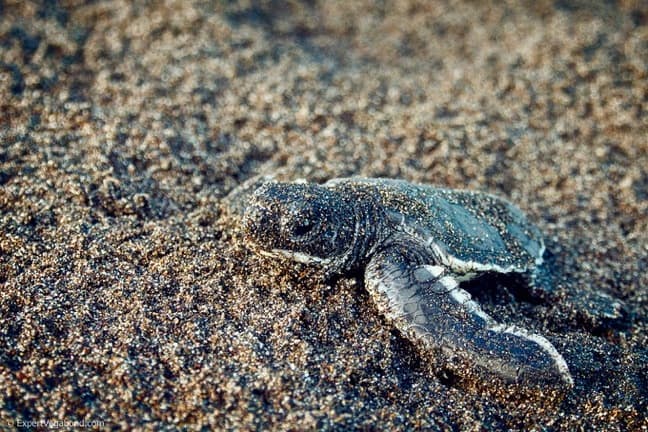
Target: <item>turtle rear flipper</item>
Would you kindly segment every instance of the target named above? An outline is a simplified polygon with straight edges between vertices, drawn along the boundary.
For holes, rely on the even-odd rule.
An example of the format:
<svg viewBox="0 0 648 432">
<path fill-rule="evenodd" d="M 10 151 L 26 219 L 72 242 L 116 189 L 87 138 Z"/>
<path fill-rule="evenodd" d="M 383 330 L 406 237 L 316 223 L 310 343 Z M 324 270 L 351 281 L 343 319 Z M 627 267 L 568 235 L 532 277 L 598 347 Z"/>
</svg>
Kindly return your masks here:
<svg viewBox="0 0 648 432">
<path fill-rule="evenodd" d="M 547 339 L 517 327 L 501 325 L 483 311 L 479 305 L 471 299 L 470 294 L 459 287 L 456 277 L 445 268 L 437 265 L 421 265 L 420 257 L 414 258 L 401 247 L 391 247 L 375 255 L 368 264 L 365 276 L 365 284 L 380 310 L 407 336 L 445 357 L 457 357 L 505 380 L 523 384 L 540 384 L 573 385 L 573 380 L 564 359 Z"/>
<path fill-rule="evenodd" d="M 537 266 L 528 278 L 526 285 L 529 289 L 529 294 L 533 297 L 549 303 L 556 303 L 561 305 L 564 311 L 577 313 L 591 323 L 596 324 L 620 320 L 627 314 L 624 301 L 602 292 L 585 290 L 576 292 L 557 289 L 558 283 L 555 276 L 555 272 L 549 264 Z"/>
</svg>

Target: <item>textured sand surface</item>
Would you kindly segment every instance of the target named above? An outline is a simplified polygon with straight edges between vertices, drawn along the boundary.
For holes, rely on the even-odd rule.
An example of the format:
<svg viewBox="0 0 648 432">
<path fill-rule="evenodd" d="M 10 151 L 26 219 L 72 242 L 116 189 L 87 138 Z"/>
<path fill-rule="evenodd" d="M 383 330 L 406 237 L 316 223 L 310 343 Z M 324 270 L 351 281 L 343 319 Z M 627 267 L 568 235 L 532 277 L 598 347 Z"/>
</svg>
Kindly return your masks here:
<svg viewBox="0 0 648 432">
<path fill-rule="evenodd" d="M 648 3 L 644 1 L 396 2 L 192 2 L 43 2 L 0 0 L 0 429 L 35 421 L 99 421 L 104 428 L 170 429 L 178 425 L 223 429 L 462 429 L 646 430 L 648 387 Z M 317 268 L 257 256 L 246 248 L 238 229 L 239 218 L 222 200 L 234 187 L 258 173 L 317 181 L 348 175 L 381 176 L 492 192 L 514 201 L 546 232 L 549 255 L 559 269 L 559 288 L 567 294 L 603 292 L 624 300 L 627 313 L 619 320 L 602 320 L 564 305 L 527 302 L 506 285 L 475 294 L 489 314 L 546 335 L 564 356 L 575 378 L 575 388 L 560 396 L 537 390 L 531 396 L 442 374 L 376 312 L 359 278 L 344 278 L 327 286 Z"/>
</svg>

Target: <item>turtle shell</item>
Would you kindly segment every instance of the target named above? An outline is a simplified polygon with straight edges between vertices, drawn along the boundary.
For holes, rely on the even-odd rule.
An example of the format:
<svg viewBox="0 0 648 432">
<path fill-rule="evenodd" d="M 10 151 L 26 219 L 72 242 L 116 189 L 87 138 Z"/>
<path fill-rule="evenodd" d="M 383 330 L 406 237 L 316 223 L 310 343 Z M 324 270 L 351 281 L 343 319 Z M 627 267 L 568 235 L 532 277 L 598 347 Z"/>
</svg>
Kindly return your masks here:
<svg viewBox="0 0 648 432">
<path fill-rule="evenodd" d="M 519 209 L 507 201 L 490 194 L 471 191 L 445 189 L 415 184 L 400 180 L 349 178 L 330 181 L 325 186 L 335 189 L 351 189 L 351 191 L 371 194 L 377 198 L 392 225 L 412 236 L 426 246 L 445 265 L 459 273 L 491 271 L 502 272 L 526 272 L 541 264 L 544 246 L 540 230 L 530 223 Z"/>
</svg>

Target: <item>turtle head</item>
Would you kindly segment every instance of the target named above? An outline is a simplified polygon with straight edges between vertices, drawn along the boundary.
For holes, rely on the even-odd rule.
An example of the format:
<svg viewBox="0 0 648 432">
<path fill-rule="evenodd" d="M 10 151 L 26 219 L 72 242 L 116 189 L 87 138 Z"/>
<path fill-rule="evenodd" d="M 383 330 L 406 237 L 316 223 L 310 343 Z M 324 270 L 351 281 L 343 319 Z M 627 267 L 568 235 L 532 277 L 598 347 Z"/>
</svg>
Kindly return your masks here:
<svg viewBox="0 0 648 432">
<path fill-rule="evenodd" d="M 265 183 L 253 193 L 244 215 L 243 223 L 246 236 L 264 253 L 273 255 L 280 254 L 302 262 L 314 262 L 329 266 L 334 266 L 346 257 L 353 245 L 355 228 L 355 215 L 353 209 L 340 193 L 318 185 L 291 183 Z"/>
</svg>

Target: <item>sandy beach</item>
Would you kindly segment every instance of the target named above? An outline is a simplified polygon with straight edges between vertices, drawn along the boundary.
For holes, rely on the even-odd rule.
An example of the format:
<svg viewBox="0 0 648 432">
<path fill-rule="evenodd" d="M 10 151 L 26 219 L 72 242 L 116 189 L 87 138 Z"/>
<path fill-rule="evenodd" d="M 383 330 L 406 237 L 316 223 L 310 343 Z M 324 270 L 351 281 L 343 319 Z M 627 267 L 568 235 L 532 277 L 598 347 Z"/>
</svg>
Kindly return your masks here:
<svg viewBox="0 0 648 432">
<path fill-rule="evenodd" d="M 604 1 L 275 2 L 167 1 L 0 1 L 0 429 L 201 430 L 572 430 L 648 431 L 648 256 L 648 2 L 640 0 Z M 566 299 L 588 299 L 602 292 L 624 302 L 623 316 L 608 319 L 571 306 L 573 302 L 529 302 L 504 282 L 472 293 L 490 315 L 544 335 L 566 359 L 576 384 L 562 393 L 540 388 L 527 392 L 503 385 L 447 375 L 378 313 L 358 276 L 327 283 L 318 267 L 256 255 L 242 237 L 240 211 L 225 197 L 240 184 L 257 175 L 322 182 L 341 176 L 387 177 L 447 187 L 491 192 L 516 203 L 545 234 L 548 260 L 556 267 L 556 286 Z"/>
</svg>

